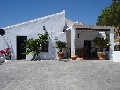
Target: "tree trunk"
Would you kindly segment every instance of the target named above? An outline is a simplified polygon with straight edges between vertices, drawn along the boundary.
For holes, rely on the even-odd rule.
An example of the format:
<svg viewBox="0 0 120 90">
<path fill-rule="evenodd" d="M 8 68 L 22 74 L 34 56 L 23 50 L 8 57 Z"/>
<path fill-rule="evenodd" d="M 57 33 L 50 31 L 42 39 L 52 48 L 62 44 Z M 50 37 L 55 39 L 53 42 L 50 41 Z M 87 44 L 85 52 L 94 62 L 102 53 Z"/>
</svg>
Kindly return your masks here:
<svg viewBox="0 0 120 90">
<path fill-rule="evenodd" d="M 100 52 L 103 52 L 103 48 L 99 48 Z"/>
</svg>

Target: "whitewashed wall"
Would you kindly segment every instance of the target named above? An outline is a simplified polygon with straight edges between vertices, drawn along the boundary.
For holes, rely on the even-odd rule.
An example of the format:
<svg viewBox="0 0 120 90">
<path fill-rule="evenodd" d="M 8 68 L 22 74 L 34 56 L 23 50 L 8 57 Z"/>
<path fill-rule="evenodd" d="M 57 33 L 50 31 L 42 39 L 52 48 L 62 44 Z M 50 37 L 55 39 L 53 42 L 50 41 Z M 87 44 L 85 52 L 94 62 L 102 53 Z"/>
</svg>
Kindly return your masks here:
<svg viewBox="0 0 120 90">
<path fill-rule="evenodd" d="M 120 51 L 114 51 L 113 54 L 113 61 L 118 62 L 120 62 Z"/>
<path fill-rule="evenodd" d="M 67 42 L 68 48 L 71 48 L 71 30 L 67 30 L 69 31 L 66 31 Z"/>
<path fill-rule="evenodd" d="M 0 49 L 3 49 L 9 47 L 12 49 L 12 59 L 16 59 L 17 58 L 16 39 L 17 36 L 27 36 L 27 39 L 33 38 L 37 38 L 37 34 L 39 33 L 42 34 L 46 31 L 43 30 L 43 26 L 45 26 L 45 27 L 48 32 L 51 39 L 49 41 L 49 52 L 42 52 L 40 55 L 42 59 L 52 59 L 56 58 L 56 50 L 58 49 L 54 48 L 55 37 L 59 37 L 57 38 L 62 41 L 62 40 L 66 41 L 66 34 L 62 32 L 65 25 L 65 11 L 63 11 L 63 12 L 51 15 L 41 18 L 40 18 L 26 22 L 19 24 L 11 26 L 4 28 L 6 33 L 3 37 L 1 35 L 0 38 Z M 29 55 L 27 55 L 26 59 L 29 60 L 33 57 L 32 56 L 30 53 Z M 4 36 L 4 40 L 3 38 Z"/>
<path fill-rule="evenodd" d="M 84 45 L 84 40 L 92 40 L 96 37 L 101 35 L 100 34 L 98 31 L 91 32 L 93 31 L 76 31 L 75 47 L 78 48 L 82 48 Z M 67 39 L 68 47 L 71 48 L 71 32 L 69 29 L 66 33 Z M 79 39 L 77 36 L 78 32 L 79 34 Z"/>
<path fill-rule="evenodd" d="M 84 45 L 84 40 L 92 40 L 99 35 L 99 32 L 97 31 L 91 32 L 93 31 L 77 31 L 76 34 L 76 39 L 75 44 L 76 48 L 82 48 Z M 79 32 L 79 38 L 77 37 L 78 35 L 77 35 Z"/>
</svg>

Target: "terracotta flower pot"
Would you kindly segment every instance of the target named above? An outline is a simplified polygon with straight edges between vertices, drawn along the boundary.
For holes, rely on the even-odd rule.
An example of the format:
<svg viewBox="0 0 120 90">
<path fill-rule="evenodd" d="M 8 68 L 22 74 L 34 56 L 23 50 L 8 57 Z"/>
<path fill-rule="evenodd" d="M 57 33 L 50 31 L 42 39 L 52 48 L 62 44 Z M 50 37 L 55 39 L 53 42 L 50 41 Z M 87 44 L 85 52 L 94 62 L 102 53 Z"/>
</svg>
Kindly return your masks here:
<svg viewBox="0 0 120 90">
<path fill-rule="evenodd" d="M 59 59 L 63 59 L 64 57 L 64 53 L 62 52 L 58 52 L 58 57 Z"/>
<path fill-rule="evenodd" d="M 106 56 L 106 53 L 104 52 L 99 52 L 97 53 L 98 55 L 99 60 L 105 60 Z"/>
<path fill-rule="evenodd" d="M 72 60 L 76 60 L 77 58 L 77 56 L 76 55 L 72 55 L 71 58 Z"/>
</svg>

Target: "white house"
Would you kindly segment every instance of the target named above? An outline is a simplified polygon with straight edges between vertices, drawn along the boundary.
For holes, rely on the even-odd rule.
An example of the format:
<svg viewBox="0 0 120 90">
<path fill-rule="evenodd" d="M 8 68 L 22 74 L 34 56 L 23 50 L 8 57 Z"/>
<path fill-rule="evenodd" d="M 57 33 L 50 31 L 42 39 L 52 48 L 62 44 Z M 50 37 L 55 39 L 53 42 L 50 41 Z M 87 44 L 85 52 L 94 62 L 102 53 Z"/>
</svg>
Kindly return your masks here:
<svg viewBox="0 0 120 90">
<path fill-rule="evenodd" d="M 82 48 L 85 44 L 91 45 L 90 46 L 93 51 L 95 48 L 92 41 L 94 38 L 100 35 L 100 32 L 109 31 L 110 31 L 110 44 L 111 44 L 109 53 L 108 54 L 110 60 L 113 60 L 114 58 L 114 28 L 110 27 L 94 26 L 88 26 L 79 22 L 75 22 L 65 18 L 65 11 L 62 11 L 62 12 L 36 19 L 25 22 L 18 24 L 10 26 L 3 28 L 1 28 L 5 30 L 5 34 L 4 36 L 0 36 L 0 49 L 11 48 L 12 55 L 11 59 L 13 60 L 20 59 L 24 59 L 29 60 L 32 58 L 32 54 L 26 55 L 21 54 L 27 50 L 23 48 L 24 44 L 24 42 L 22 41 L 27 40 L 33 38 L 37 38 L 37 34 L 41 34 L 45 33 L 44 28 L 49 33 L 50 41 L 49 39 L 48 50 L 40 53 L 41 60 L 42 59 L 56 59 L 58 50 L 55 47 L 55 41 L 59 40 L 62 41 L 67 42 L 68 46 L 68 51 L 69 57 L 74 54 L 75 54 L 76 49 Z"/>
</svg>

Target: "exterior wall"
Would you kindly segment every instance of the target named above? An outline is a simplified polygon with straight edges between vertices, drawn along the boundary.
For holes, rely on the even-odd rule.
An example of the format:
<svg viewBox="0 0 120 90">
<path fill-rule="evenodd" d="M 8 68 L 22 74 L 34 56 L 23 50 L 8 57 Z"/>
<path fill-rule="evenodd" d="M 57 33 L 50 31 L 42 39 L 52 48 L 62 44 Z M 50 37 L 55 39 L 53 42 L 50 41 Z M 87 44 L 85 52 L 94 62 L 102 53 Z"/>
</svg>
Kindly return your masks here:
<svg viewBox="0 0 120 90">
<path fill-rule="evenodd" d="M 66 31 L 67 44 L 68 48 L 71 48 L 71 30 L 70 30 Z"/>
<path fill-rule="evenodd" d="M 76 31 L 75 42 L 75 47 L 78 48 L 82 48 L 84 44 L 84 40 L 93 40 L 95 37 L 100 36 L 104 36 L 104 34 L 102 35 L 97 31 L 94 32 L 90 31 L 83 31 L 85 32 L 80 31 Z M 68 48 L 71 48 L 71 30 L 68 30 L 66 33 L 67 40 Z M 79 39 L 77 36 L 78 32 L 79 34 Z M 94 46 L 93 43 L 92 46 Z"/>
<path fill-rule="evenodd" d="M 76 31 L 76 37 L 75 44 L 76 48 L 82 48 L 84 45 L 84 40 L 92 40 L 99 35 L 100 35 L 98 31 L 93 31 L 95 32 L 89 31 Z M 79 39 L 77 36 L 78 32 L 79 34 Z M 90 46 L 93 47 L 93 46 L 94 45 Z"/>
<path fill-rule="evenodd" d="M 114 51 L 113 54 L 113 61 L 118 62 L 120 62 L 120 51 Z"/>
<path fill-rule="evenodd" d="M 3 44 L 4 40 L 4 37 L 0 35 L 0 49 L 3 49 L 4 47 L 4 42 Z"/>
<path fill-rule="evenodd" d="M 56 58 L 56 50 L 58 49 L 54 48 L 55 37 L 59 38 L 58 39 L 58 40 L 62 40 L 66 41 L 66 34 L 61 32 L 63 31 L 63 29 L 65 25 L 65 13 L 63 10 L 63 12 L 51 15 L 41 18 L 40 18 L 26 22 L 16 25 L 10 26 L 12 27 L 7 27 L 4 29 L 5 31 L 6 32 L 4 36 L 1 36 L 0 37 L 0 49 L 3 49 L 9 47 L 12 49 L 12 59 L 16 59 L 17 58 L 16 39 L 17 36 L 27 36 L 27 39 L 33 38 L 37 38 L 37 34 L 42 34 L 46 32 L 44 31 L 43 28 L 44 25 L 49 34 L 50 38 L 49 42 L 49 46 L 48 51 L 50 52 L 41 52 L 40 57 L 41 55 L 41 59 L 52 59 Z M 27 55 L 26 59 L 29 60 L 32 58 L 32 54 L 28 54 L 30 55 Z M 4 40 L 3 38 L 4 37 Z"/>
</svg>

